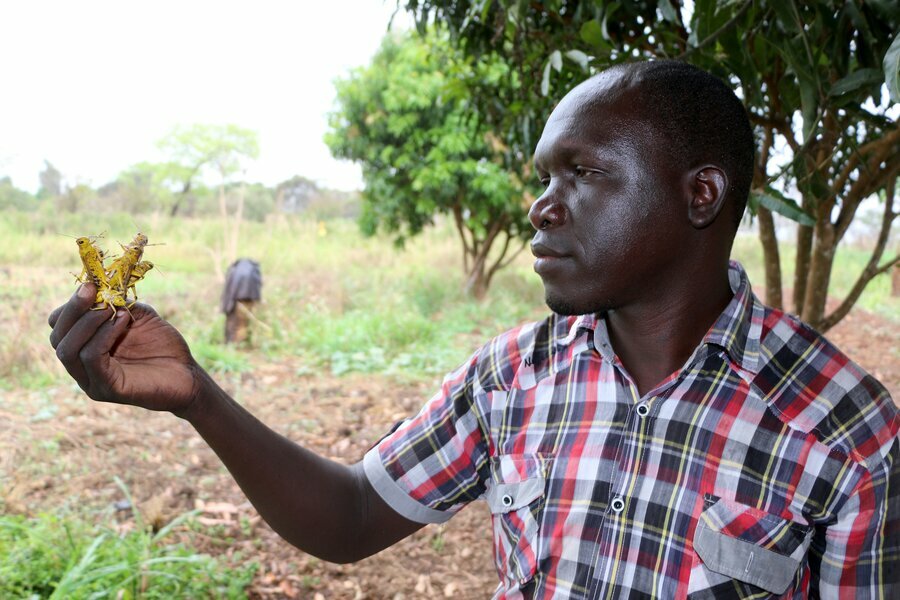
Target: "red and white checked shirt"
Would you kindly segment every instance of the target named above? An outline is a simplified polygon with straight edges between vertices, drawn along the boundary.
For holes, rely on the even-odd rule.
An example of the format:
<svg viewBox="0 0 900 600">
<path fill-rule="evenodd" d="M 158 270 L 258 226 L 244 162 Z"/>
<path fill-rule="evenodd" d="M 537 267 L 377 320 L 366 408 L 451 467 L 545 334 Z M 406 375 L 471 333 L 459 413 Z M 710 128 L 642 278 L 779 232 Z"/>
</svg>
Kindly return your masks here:
<svg viewBox="0 0 900 600">
<path fill-rule="evenodd" d="M 443 522 L 474 499 L 486 499 L 492 513 L 495 565 L 501 581 L 494 598 L 832 598 L 900 598 L 900 474 L 898 456 L 898 412 L 884 388 L 810 327 L 783 313 L 763 306 L 753 295 L 742 267 L 732 262 L 730 278 L 735 297 L 682 368 L 642 397 L 612 349 L 603 318 L 553 316 L 496 337 L 444 380 L 441 390 L 421 410 L 373 448 L 364 459 L 367 476 L 380 495 L 398 512 L 417 522 Z"/>
</svg>

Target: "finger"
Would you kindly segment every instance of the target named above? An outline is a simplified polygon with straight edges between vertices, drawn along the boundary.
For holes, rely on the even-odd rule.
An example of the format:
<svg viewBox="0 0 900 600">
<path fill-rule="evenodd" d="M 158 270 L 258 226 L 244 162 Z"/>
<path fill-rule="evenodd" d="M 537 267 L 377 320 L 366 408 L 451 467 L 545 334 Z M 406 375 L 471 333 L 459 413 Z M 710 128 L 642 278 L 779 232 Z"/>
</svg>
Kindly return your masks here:
<svg viewBox="0 0 900 600">
<path fill-rule="evenodd" d="M 82 284 L 68 302 L 55 310 L 50 315 L 48 322 L 52 328 L 50 339 L 51 344 L 55 349 L 75 322 L 94 305 L 96 297 L 96 287 L 92 284 Z"/>
<path fill-rule="evenodd" d="M 93 391 L 98 392 L 100 399 L 105 399 L 106 394 L 112 386 L 115 375 L 110 368 L 111 359 L 110 354 L 113 347 L 125 332 L 131 318 L 126 311 L 122 310 L 116 314 L 115 320 L 109 320 L 100 326 L 96 332 L 82 348 L 79 354 L 80 362 L 87 378 L 91 382 Z"/>
<path fill-rule="evenodd" d="M 87 391 L 90 383 L 80 359 L 80 354 L 83 348 L 96 333 L 99 327 L 109 320 L 110 313 L 106 310 L 100 311 L 90 311 L 75 322 L 56 346 L 56 355 L 69 373 L 82 389 Z"/>
</svg>

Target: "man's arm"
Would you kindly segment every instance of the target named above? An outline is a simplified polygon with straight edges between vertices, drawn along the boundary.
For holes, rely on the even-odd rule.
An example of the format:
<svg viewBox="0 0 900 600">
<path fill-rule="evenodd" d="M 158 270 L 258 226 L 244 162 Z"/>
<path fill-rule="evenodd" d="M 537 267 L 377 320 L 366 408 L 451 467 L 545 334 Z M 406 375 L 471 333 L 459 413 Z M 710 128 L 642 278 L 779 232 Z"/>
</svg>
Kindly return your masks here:
<svg viewBox="0 0 900 600">
<path fill-rule="evenodd" d="M 111 321 L 108 311 L 91 311 L 96 289 L 87 283 L 70 301 L 50 314 L 51 342 L 61 362 L 83 390 L 95 400 L 140 406 L 151 410 L 167 410 L 189 421 L 225 464 L 256 509 L 278 534 L 300 549 L 332 562 L 349 562 L 369 556 L 418 530 L 422 524 L 406 519 L 390 508 L 370 485 L 360 464 L 348 466 L 320 457 L 271 430 L 232 399 L 196 364 L 182 336 L 145 304 L 132 306 L 133 322 L 124 311 Z"/>
</svg>

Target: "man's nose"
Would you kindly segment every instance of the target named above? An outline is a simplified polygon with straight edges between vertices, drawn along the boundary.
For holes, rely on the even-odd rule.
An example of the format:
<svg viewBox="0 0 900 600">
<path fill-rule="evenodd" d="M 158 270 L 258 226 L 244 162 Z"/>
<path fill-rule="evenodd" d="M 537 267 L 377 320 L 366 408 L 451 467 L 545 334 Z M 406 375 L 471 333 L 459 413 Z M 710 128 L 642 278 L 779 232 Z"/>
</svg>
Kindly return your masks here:
<svg viewBox="0 0 900 600">
<path fill-rule="evenodd" d="M 545 193 L 533 203 L 529 211 L 529 218 L 533 227 L 537 230 L 542 230 L 561 226 L 565 223 L 567 216 L 567 212 L 563 204 L 553 198 L 551 194 Z"/>
</svg>

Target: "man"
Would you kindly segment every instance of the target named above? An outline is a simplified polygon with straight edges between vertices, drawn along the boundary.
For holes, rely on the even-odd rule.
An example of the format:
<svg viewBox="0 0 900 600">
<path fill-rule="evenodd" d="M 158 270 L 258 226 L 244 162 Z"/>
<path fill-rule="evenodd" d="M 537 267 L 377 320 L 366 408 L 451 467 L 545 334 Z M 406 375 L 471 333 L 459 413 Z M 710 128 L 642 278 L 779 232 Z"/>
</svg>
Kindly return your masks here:
<svg viewBox="0 0 900 600">
<path fill-rule="evenodd" d="M 807 326 L 756 301 L 741 266 L 729 263 L 730 248 L 747 199 L 753 168 L 753 138 L 741 103 L 719 80 L 686 64 L 664 61 L 613 68 L 575 87 L 551 114 L 535 152 L 535 168 L 546 188 L 529 213 L 536 230 L 532 247 L 552 314 L 545 320 L 499 335 L 450 376 L 421 412 L 390 433 L 357 464 L 348 467 L 323 459 L 274 433 L 229 398 L 194 362 L 182 337 L 145 305 L 111 322 L 89 310 L 95 291 L 88 285 L 50 316 L 51 342 L 68 371 L 91 398 L 171 411 L 190 422 L 222 459 L 262 516 L 289 542 L 330 561 L 353 561 L 377 552 L 428 523 L 444 521 L 473 499 L 486 499 L 492 513 L 496 565 L 501 582 L 496 597 L 575 598 L 881 598 L 896 597 L 898 546 L 898 414 L 884 388 Z"/>
</svg>

